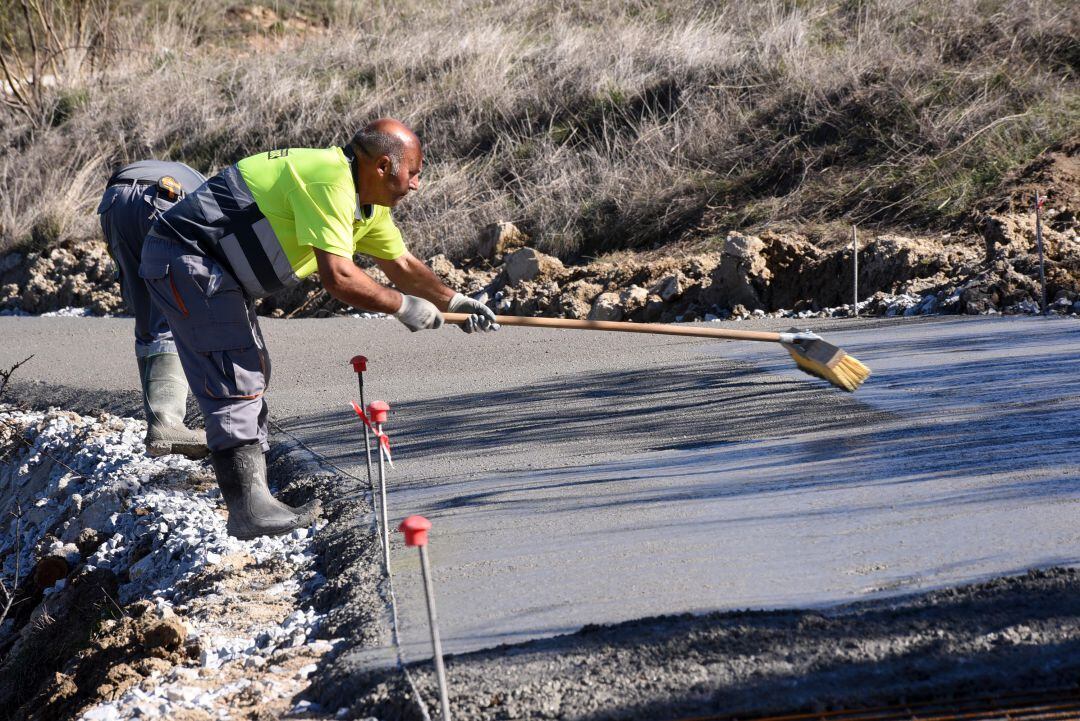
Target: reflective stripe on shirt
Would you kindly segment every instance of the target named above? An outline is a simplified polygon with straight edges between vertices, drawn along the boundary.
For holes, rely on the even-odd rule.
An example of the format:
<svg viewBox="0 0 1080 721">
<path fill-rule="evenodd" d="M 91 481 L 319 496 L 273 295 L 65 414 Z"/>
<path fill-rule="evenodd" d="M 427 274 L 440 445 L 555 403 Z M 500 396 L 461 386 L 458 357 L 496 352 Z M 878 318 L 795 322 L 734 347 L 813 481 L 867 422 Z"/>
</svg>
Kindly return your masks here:
<svg viewBox="0 0 1080 721">
<path fill-rule="evenodd" d="M 300 280 L 293 271 L 269 222 L 259 209 L 242 176 L 234 164 L 208 182 L 214 189 L 213 197 L 221 206 L 222 198 L 229 197 L 234 201 L 234 208 L 221 208 L 224 214 L 230 216 L 229 231 L 216 242 L 228 260 L 238 280 L 253 297 L 262 297 L 297 284 Z"/>
<path fill-rule="evenodd" d="M 151 230 L 151 234 L 192 244 L 227 265 L 248 295 L 255 298 L 267 296 L 279 290 L 298 284 L 300 280 L 292 269 L 270 224 L 259 208 L 235 165 L 221 172 L 164 214 Z"/>
</svg>

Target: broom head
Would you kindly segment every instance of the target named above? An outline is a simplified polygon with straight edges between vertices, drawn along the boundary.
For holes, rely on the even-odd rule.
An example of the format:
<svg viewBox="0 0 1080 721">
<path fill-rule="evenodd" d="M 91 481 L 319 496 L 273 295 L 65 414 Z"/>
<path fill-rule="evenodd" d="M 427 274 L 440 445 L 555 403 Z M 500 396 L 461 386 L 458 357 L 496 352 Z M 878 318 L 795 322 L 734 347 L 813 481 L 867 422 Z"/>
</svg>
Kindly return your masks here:
<svg viewBox="0 0 1080 721">
<path fill-rule="evenodd" d="M 812 333 L 790 329 L 794 337 L 790 342 L 782 343 L 800 369 L 809 374 L 821 378 L 846 391 L 853 392 L 870 376 L 870 369 L 840 348 L 829 343 Z"/>
</svg>

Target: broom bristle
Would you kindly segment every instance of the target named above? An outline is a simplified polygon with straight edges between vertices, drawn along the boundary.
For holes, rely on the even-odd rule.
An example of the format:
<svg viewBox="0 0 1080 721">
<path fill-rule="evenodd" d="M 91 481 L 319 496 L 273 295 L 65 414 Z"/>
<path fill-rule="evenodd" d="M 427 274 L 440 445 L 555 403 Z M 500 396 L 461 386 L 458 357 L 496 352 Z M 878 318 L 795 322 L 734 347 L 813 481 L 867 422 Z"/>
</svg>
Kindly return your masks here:
<svg viewBox="0 0 1080 721">
<path fill-rule="evenodd" d="M 852 356 L 837 348 L 834 357 L 827 362 L 813 359 L 807 356 L 805 351 L 794 345 L 784 344 L 799 368 L 809 374 L 823 379 L 840 388 L 849 392 L 854 392 L 870 376 L 870 369 L 865 365 Z"/>
</svg>

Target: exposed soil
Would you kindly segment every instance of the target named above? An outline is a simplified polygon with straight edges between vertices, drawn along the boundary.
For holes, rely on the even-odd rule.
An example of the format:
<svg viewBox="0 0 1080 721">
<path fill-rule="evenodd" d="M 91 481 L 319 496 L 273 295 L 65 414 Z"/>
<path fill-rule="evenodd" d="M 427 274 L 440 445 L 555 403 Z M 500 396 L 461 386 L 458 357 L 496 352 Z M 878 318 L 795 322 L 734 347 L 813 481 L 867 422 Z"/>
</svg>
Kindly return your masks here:
<svg viewBox="0 0 1080 721">
<path fill-rule="evenodd" d="M 39 415 L 26 415 L 5 409 L 0 442 L 5 505 L 17 521 L 6 517 L 2 551 L 4 590 L 16 588 L 15 601 L 0 631 L 0 719 L 37 719 L 165 717 L 178 719 L 324 717 L 302 697 L 320 660 L 334 649 L 333 642 L 316 636 L 322 617 L 311 606 L 311 595 L 326 579 L 312 569 L 307 532 L 283 541 L 221 544 L 224 509 L 210 510 L 211 525 L 196 513 L 216 498 L 211 471 L 203 464 L 143 459 L 139 423 L 106 414 L 93 418 L 53 408 Z M 298 503 L 326 485 L 316 467 L 295 457 L 296 447 L 279 441 L 270 466 L 271 477 L 281 482 L 284 497 Z M 33 405 L 48 403 L 31 391 L 17 394 Z"/>
<path fill-rule="evenodd" d="M 452 260 L 439 254 L 427 261 L 446 284 L 473 296 L 481 295 L 501 314 L 664 322 L 749 316 L 753 311 L 794 315 L 839 307 L 828 315 L 846 315 L 852 298 L 853 260 L 847 233 L 764 228 L 754 233 L 725 232 L 681 247 L 664 246 L 645 252 L 621 252 L 568 265 L 527 247 L 530 239 L 507 222 L 481 230 L 474 257 Z M 1041 298 L 1033 206 L 1036 190 L 1045 195 L 1043 235 L 1048 302 L 1059 312 L 1080 312 L 1080 188 L 1080 139 L 1052 149 L 1003 181 L 998 190 L 972 210 L 970 229 L 928 236 L 878 229 L 860 234 L 859 293 L 863 314 L 894 314 L 914 305 L 920 313 L 1034 312 Z M 0 312 L 44 313 L 77 306 L 95 314 L 123 312 L 123 305 L 108 255 L 101 240 L 91 239 L 37 254 L 11 253 L 0 259 Z M 276 317 L 322 317 L 355 312 L 327 294 L 313 276 L 295 288 L 259 302 L 259 313 Z M 377 269 L 368 269 L 379 282 L 389 283 Z M 911 298 L 897 307 L 897 296 Z"/>
</svg>

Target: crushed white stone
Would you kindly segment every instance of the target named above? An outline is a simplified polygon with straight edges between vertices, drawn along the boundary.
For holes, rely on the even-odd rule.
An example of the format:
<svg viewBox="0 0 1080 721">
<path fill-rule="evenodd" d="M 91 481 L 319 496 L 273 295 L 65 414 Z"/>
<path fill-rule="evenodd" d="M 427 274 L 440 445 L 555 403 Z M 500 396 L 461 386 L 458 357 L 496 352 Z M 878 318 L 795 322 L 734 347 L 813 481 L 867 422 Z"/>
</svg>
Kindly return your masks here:
<svg viewBox="0 0 1080 721">
<path fill-rule="evenodd" d="M 73 569 L 79 564 L 111 570 L 121 576 L 120 603 L 151 599 L 159 616 L 177 615 L 201 650 L 199 661 L 152 676 L 115 699 L 87 710 L 82 719 L 170 718 L 182 709 L 197 709 L 220 719 L 236 713 L 229 708 L 239 693 L 256 691 L 261 702 L 277 699 L 285 705 L 303 691 L 320 658 L 334 648 L 335 642 L 316 638 L 322 618 L 310 605 L 311 596 L 326 580 L 314 567 L 313 539 L 322 525 L 278 537 L 240 541 L 226 534 L 224 506 L 207 464 L 172 455 L 154 459 L 144 455 L 144 422 L 106 414 L 95 418 L 57 409 L 27 412 L 0 404 L 0 440 L 15 444 L 0 466 L 0 505 L 22 512 L 0 518 L 0 567 L 9 579 L 18 567 L 23 574 L 43 555 L 62 555 Z M 238 562 L 247 567 L 270 569 L 286 579 L 261 590 L 264 598 L 285 599 L 293 610 L 282 618 L 259 620 L 258 615 L 207 613 L 219 599 L 223 608 L 248 601 L 234 590 L 219 588 L 212 576 L 224 565 Z M 85 559 L 74 542 L 90 527 L 106 540 Z M 318 706 L 304 702 L 304 713 L 318 716 Z M 11 629 L 10 620 L 0 630 L 0 641 Z M 62 579 L 46 593 L 56 593 L 66 583 Z M 208 491 L 192 490 L 201 483 Z"/>
</svg>

